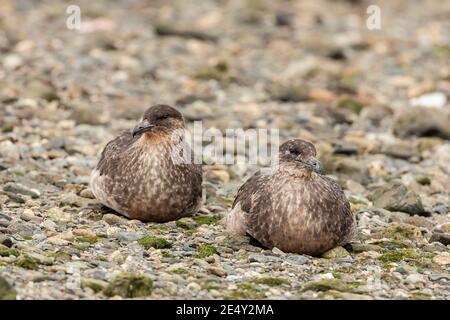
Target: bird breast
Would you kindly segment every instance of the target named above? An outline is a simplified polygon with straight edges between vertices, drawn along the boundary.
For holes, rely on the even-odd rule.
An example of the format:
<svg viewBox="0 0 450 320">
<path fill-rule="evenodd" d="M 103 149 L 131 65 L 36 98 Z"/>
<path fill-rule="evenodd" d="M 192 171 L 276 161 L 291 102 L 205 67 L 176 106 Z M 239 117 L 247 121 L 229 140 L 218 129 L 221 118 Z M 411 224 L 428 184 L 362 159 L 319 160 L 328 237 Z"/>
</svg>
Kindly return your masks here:
<svg viewBox="0 0 450 320">
<path fill-rule="evenodd" d="M 264 191 L 267 197 L 259 197 L 259 201 L 252 210 L 254 214 L 249 224 L 249 234 L 267 244 L 292 252 L 302 252 L 313 254 L 336 246 L 346 237 L 353 227 L 353 217 L 344 194 L 336 184 L 321 176 L 314 173 L 310 179 L 294 179 L 290 176 L 284 175 L 275 175 Z"/>
</svg>

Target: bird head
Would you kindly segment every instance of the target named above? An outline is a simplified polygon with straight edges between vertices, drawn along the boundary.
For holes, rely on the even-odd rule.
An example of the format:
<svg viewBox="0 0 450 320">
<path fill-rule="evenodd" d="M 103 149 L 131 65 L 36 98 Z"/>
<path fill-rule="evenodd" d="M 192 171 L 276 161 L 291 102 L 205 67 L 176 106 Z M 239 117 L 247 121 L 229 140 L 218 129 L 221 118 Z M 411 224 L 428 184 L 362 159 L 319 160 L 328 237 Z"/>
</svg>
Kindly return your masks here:
<svg viewBox="0 0 450 320">
<path fill-rule="evenodd" d="M 321 163 L 316 157 L 316 150 L 313 144 L 307 141 L 299 139 L 293 139 L 287 141 L 280 146 L 279 153 L 279 157 L 281 162 L 290 163 L 294 163 L 308 170 L 321 174 L 323 173 L 323 169 Z"/>
<path fill-rule="evenodd" d="M 184 128 L 184 120 L 182 114 L 174 108 L 167 105 L 154 105 L 146 110 L 143 116 L 142 121 L 135 126 L 131 131 L 133 137 L 142 135 L 146 133 L 171 132 L 175 130 L 182 129 Z"/>
</svg>

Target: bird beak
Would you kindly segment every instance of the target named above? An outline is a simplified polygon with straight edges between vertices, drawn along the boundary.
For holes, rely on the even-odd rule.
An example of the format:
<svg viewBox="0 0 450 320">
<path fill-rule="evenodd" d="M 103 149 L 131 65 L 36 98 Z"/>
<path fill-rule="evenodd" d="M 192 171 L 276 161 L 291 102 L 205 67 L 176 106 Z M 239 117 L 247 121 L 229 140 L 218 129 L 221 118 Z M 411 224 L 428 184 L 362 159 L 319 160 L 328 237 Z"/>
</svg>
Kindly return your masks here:
<svg viewBox="0 0 450 320">
<path fill-rule="evenodd" d="M 135 137 L 135 136 L 143 133 L 152 130 L 153 127 L 155 127 L 154 125 L 150 124 L 145 120 L 144 121 L 140 123 L 133 128 L 131 132 L 133 137 Z"/>
<path fill-rule="evenodd" d="M 322 174 L 323 172 L 323 168 L 320 161 L 318 160 L 314 157 L 310 157 L 309 159 L 305 161 L 305 165 L 306 164 L 314 171 L 319 174 Z"/>
</svg>

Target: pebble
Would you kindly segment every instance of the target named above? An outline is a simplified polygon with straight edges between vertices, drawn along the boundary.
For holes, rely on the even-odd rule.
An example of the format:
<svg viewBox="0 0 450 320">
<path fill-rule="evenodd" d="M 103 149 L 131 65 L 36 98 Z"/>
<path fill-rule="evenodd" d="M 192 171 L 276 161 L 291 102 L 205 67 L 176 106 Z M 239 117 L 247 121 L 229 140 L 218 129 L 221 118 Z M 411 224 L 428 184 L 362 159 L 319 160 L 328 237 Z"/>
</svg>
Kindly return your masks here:
<svg viewBox="0 0 450 320">
<path fill-rule="evenodd" d="M 7 183 L 3 188 L 4 191 L 10 192 L 15 194 L 19 194 L 23 195 L 30 196 L 33 198 L 37 198 L 40 197 L 40 193 L 38 190 L 30 188 L 18 183 Z"/>
<path fill-rule="evenodd" d="M 411 274 L 406 277 L 405 281 L 408 283 L 414 284 L 415 285 L 422 284 L 422 285 L 427 283 L 426 279 L 424 275 L 419 274 L 415 273 L 417 274 Z"/>
<path fill-rule="evenodd" d="M 192 282 L 188 284 L 187 287 L 188 290 L 196 291 L 200 291 L 201 290 L 201 286 L 198 284 L 194 282 Z"/>
<path fill-rule="evenodd" d="M 390 211 L 396 211 L 405 212 L 411 214 L 426 214 L 420 196 L 412 190 L 407 188 L 406 186 L 399 182 L 393 182 L 377 189 L 369 196 L 369 200 L 373 201 L 374 206 L 386 209 Z"/>
<path fill-rule="evenodd" d="M 86 198 L 91 199 L 95 199 L 95 197 L 91 190 L 92 189 L 86 188 L 88 189 L 85 189 L 80 192 L 80 196 Z"/>
<path fill-rule="evenodd" d="M 67 246 L 69 243 L 69 241 L 65 240 L 60 237 L 56 236 L 54 236 L 49 238 L 48 238 L 47 242 L 54 245 L 59 246 Z"/>
<path fill-rule="evenodd" d="M 226 271 L 221 267 L 212 266 L 207 269 L 208 274 L 209 273 L 220 277 L 223 277 L 227 275 Z"/>
<path fill-rule="evenodd" d="M 322 257 L 328 259 L 332 259 L 349 257 L 350 256 L 347 250 L 342 247 L 336 247 L 322 254 Z"/>
<path fill-rule="evenodd" d="M 450 235 L 449 233 L 435 232 L 434 232 L 431 237 L 429 241 L 430 243 L 433 242 L 439 242 L 445 245 L 450 245 Z"/>
<path fill-rule="evenodd" d="M 10 233 L 19 235 L 24 238 L 32 237 L 34 235 L 36 231 L 36 227 L 32 224 L 27 222 L 21 222 L 15 221 L 10 224 L 7 228 Z"/>
<path fill-rule="evenodd" d="M 382 248 L 380 246 L 371 244 L 364 244 L 352 243 L 352 251 L 356 253 L 364 252 L 369 251 L 373 251 L 378 252 L 382 251 Z"/>
<path fill-rule="evenodd" d="M 432 93 L 428 93 L 418 97 L 411 99 L 410 102 L 412 106 L 416 107 L 420 106 L 425 107 L 440 108 L 444 107 L 447 102 L 447 98 L 445 94 L 441 92 L 434 92 Z"/>
<path fill-rule="evenodd" d="M 29 221 L 34 219 L 35 217 L 35 216 L 32 210 L 28 209 L 23 209 L 25 210 L 21 213 L 20 218 L 25 221 Z"/>
<path fill-rule="evenodd" d="M 49 219 L 44 220 L 41 224 L 41 226 L 47 230 L 54 231 L 56 231 L 56 228 L 57 226 L 55 222 Z"/>
<path fill-rule="evenodd" d="M 113 234 L 113 237 L 119 240 L 130 242 L 135 241 L 145 236 L 144 235 L 143 233 L 137 234 L 138 233 L 125 232 L 121 232 L 123 231 Z"/>
<path fill-rule="evenodd" d="M 55 207 L 48 210 L 47 213 L 48 218 L 57 223 L 66 223 L 72 220 L 72 218 L 70 214 L 66 212 L 65 212 L 59 208 L 58 208 Z"/>
<path fill-rule="evenodd" d="M 19 55 L 15 54 L 8 54 L 10 55 L 6 55 L 3 59 L 3 65 L 6 69 L 11 70 L 15 69 L 19 67 L 23 64 L 23 60 Z"/>
<path fill-rule="evenodd" d="M 263 262 L 261 263 L 270 262 L 282 262 L 282 259 L 272 256 L 268 256 L 260 254 L 253 254 L 253 253 L 249 255 L 249 262 Z"/>
<path fill-rule="evenodd" d="M 433 262 L 440 265 L 450 265 L 450 255 L 438 255 L 434 257 L 433 258 Z"/>
<path fill-rule="evenodd" d="M 60 201 L 60 202 L 62 205 L 66 205 L 80 207 L 84 207 L 88 206 L 91 202 L 93 200 L 89 200 L 85 198 L 80 197 L 73 193 L 66 193 L 68 194 L 64 194 Z"/>
<path fill-rule="evenodd" d="M 105 222 L 111 225 L 115 225 L 126 224 L 126 219 L 114 214 L 104 214 L 102 218 Z"/>
<path fill-rule="evenodd" d="M 308 263 L 310 260 L 310 258 L 306 256 L 302 255 L 295 254 L 291 254 L 287 256 L 286 261 L 291 264 L 298 265 L 302 265 Z"/>
<path fill-rule="evenodd" d="M 0 234 L 0 244 L 1 244 L 9 248 L 11 248 L 13 245 L 13 241 L 8 237 L 4 235 Z"/>
</svg>

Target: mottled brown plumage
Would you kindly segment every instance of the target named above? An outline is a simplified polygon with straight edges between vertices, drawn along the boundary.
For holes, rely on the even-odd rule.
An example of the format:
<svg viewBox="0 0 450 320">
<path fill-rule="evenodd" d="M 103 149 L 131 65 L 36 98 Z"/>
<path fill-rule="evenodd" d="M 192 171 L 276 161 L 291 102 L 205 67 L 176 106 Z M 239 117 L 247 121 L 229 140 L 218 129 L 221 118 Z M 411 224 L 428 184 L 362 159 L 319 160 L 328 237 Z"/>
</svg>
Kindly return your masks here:
<svg viewBox="0 0 450 320">
<path fill-rule="evenodd" d="M 286 141 L 280 148 L 279 155 L 279 166 L 266 173 L 258 172 L 246 181 L 239 190 L 230 213 L 227 218 L 227 226 L 232 233 L 242 235 L 248 234 L 263 245 L 269 248 L 276 247 L 286 252 L 293 252 L 312 255 L 318 255 L 334 247 L 346 244 L 352 236 L 355 230 L 355 221 L 350 209 L 349 203 L 339 185 L 332 179 L 321 174 L 321 165 L 316 159 L 316 150 L 311 143 L 298 139 Z"/>
<path fill-rule="evenodd" d="M 174 108 L 164 105 L 157 105 L 148 109 L 144 114 L 142 121 L 131 131 L 125 131 L 106 145 L 96 168 L 92 173 L 90 186 L 95 196 L 101 203 L 130 218 L 146 221 L 161 222 L 173 220 L 195 213 L 201 204 L 202 192 L 202 166 L 193 162 L 194 157 L 191 152 L 190 161 L 184 162 L 177 158 L 181 150 L 190 151 L 184 136 L 184 121 L 182 115 Z"/>
</svg>

